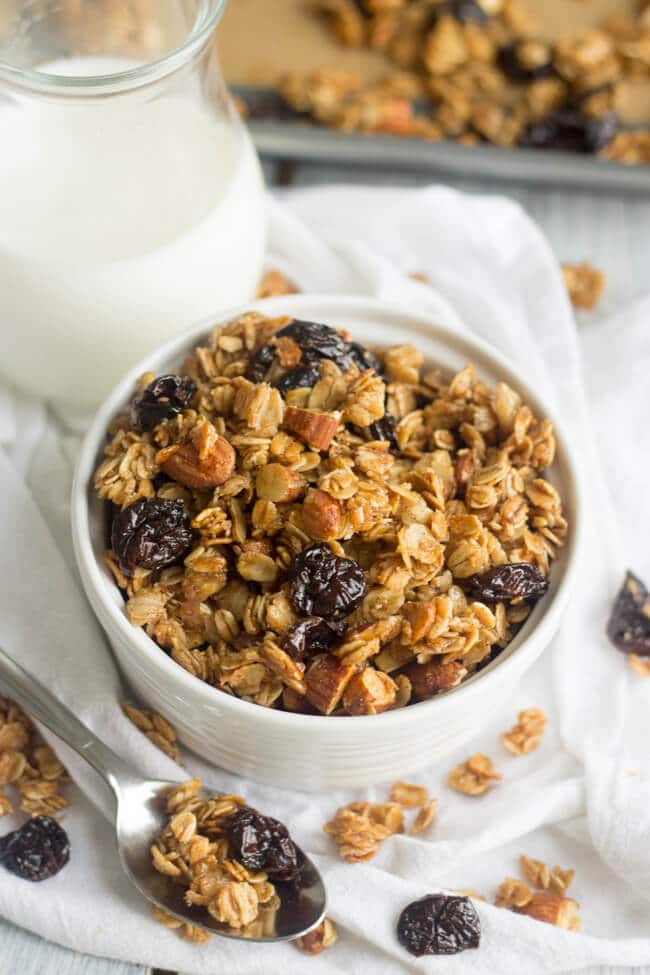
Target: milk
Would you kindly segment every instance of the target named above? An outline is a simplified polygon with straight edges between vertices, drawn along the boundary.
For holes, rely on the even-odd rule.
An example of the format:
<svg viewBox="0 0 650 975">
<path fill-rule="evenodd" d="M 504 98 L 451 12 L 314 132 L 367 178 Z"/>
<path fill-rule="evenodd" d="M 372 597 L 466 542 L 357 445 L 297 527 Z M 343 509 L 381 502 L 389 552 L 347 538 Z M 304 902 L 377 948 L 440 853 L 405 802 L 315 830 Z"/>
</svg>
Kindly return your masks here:
<svg viewBox="0 0 650 975">
<path fill-rule="evenodd" d="M 105 99 L 23 98 L 16 104 L 0 100 L 0 324 L 3 336 L 0 369 L 6 377 L 32 393 L 83 408 L 99 402 L 126 369 L 142 356 L 194 322 L 252 297 L 262 264 L 265 239 L 262 182 L 258 162 L 248 135 L 238 123 L 220 121 L 195 98 L 176 93 L 156 98 L 145 88 Z M 132 65 L 121 58 L 76 58 L 42 66 L 44 72 L 75 75 L 111 74 Z"/>
</svg>

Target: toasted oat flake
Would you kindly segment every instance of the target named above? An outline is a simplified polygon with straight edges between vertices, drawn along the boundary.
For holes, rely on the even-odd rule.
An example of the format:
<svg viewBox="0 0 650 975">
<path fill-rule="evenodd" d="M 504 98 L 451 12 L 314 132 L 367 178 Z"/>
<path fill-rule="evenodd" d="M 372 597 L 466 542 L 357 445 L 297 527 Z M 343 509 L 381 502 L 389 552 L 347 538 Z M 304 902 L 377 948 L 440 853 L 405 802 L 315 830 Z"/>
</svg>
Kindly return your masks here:
<svg viewBox="0 0 650 975">
<path fill-rule="evenodd" d="M 525 855 L 520 855 L 520 862 L 522 871 L 530 884 L 538 889 L 547 890 L 550 886 L 550 868 L 542 861 L 531 858 Z"/>
<path fill-rule="evenodd" d="M 502 735 L 502 741 L 505 747 L 515 756 L 521 756 L 529 753 L 538 747 L 547 721 L 546 716 L 542 710 L 537 708 L 529 708 L 519 712 L 517 724 Z"/>
<path fill-rule="evenodd" d="M 628 661 L 630 666 L 634 671 L 637 674 L 641 677 L 650 677 L 650 657 L 642 657 L 634 653 L 628 654 Z"/>
<path fill-rule="evenodd" d="M 416 835 L 426 830 L 434 821 L 437 809 L 437 799 L 431 799 L 419 810 L 410 830 L 411 835 Z"/>
<path fill-rule="evenodd" d="M 390 798 L 391 800 L 398 803 L 406 808 L 415 808 L 427 805 L 429 798 L 428 791 L 425 787 L 416 785 L 411 783 L 397 782 L 391 787 Z"/>
<path fill-rule="evenodd" d="M 284 273 L 277 269 L 272 269 L 265 272 L 258 286 L 256 296 L 258 299 L 293 294 L 298 293 L 298 288 Z"/>
<path fill-rule="evenodd" d="M 295 943 L 298 948 L 307 954 L 314 956 L 319 954 L 333 945 L 339 937 L 334 922 L 330 919 L 326 917 L 316 928 L 296 940 Z"/>
<path fill-rule="evenodd" d="M 593 310 L 601 299 L 606 283 L 606 278 L 605 274 L 588 263 L 588 261 L 581 264 L 562 264 L 562 271 L 566 288 L 572 303 L 577 309 Z"/>
<path fill-rule="evenodd" d="M 156 712 L 148 709 L 141 709 L 129 704 L 125 704 L 122 709 L 127 718 L 158 748 L 175 761 L 180 764 L 180 754 L 176 738 L 175 730 L 169 722 Z"/>
<path fill-rule="evenodd" d="M 459 765 L 450 772 L 448 778 L 448 783 L 451 788 L 470 796 L 477 796 L 486 793 L 491 787 L 494 782 L 499 780 L 503 777 L 495 771 L 491 759 L 477 752 L 465 762 Z"/>
<path fill-rule="evenodd" d="M 500 886 L 497 892 L 495 900 L 495 906 L 510 909 L 518 909 L 527 905 L 532 899 L 532 894 L 528 886 L 521 881 L 511 877 L 507 877 Z"/>
</svg>

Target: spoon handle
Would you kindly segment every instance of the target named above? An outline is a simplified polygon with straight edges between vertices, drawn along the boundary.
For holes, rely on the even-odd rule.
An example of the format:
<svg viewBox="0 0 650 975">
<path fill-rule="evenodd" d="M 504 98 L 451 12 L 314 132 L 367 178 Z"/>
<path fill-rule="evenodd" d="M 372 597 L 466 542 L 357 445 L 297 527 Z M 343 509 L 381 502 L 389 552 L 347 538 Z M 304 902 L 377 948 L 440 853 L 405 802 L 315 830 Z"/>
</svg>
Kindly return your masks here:
<svg viewBox="0 0 650 975">
<path fill-rule="evenodd" d="M 0 648 L 0 686 L 27 714 L 39 721 L 67 744 L 96 771 L 117 795 L 120 782 L 138 780 L 138 776 L 123 760 L 101 741 L 63 704 L 43 685 L 30 675 Z"/>
</svg>

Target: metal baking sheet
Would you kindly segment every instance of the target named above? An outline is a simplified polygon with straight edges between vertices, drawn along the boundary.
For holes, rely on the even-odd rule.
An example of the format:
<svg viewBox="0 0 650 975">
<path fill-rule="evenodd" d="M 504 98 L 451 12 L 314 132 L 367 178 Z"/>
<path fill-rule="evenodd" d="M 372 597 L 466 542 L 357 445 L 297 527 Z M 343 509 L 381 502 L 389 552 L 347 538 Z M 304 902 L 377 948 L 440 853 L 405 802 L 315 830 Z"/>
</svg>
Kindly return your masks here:
<svg viewBox="0 0 650 975">
<path fill-rule="evenodd" d="M 232 90 L 250 106 L 249 128 L 259 153 L 265 159 L 372 168 L 383 171 L 420 174 L 438 178 L 453 175 L 534 184 L 569 186 L 587 190 L 601 189 L 612 192 L 650 195 L 650 165 L 624 165 L 585 155 L 549 150 L 515 148 L 505 149 L 489 146 L 466 146 L 453 142 L 436 142 L 392 136 L 341 132 L 295 119 L 271 89 L 234 85 Z"/>
</svg>

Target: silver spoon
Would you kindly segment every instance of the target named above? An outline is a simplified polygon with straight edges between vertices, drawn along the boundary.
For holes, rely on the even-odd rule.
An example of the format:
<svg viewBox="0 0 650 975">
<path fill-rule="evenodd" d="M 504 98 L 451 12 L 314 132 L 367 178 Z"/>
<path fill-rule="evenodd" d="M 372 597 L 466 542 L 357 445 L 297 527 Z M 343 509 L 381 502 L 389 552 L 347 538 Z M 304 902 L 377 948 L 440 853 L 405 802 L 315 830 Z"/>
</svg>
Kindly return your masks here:
<svg viewBox="0 0 650 975">
<path fill-rule="evenodd" d="M 43 686 L 0 649 L 0 684 L 8 695 L 30 715 L 39 721 L 65 742 L 95 770 L 109 786 L 115 799 L 115 819 L 119 857 L 126 874 L 144 897 L 169 914 L 184 922 L 206 929 L 212 933 L 240 940 L 271 942 L 291 940 L 307 933 L 322 920 L 326 909 L 326 891 L 318 870 L 298 847 L 298 857 L 302 865 L 298 883 L 275 885 L 282 904 L 273 918 L 273 933 L 260 933 L 256 927 L 252 933 L 233 929 L 214 920 L 204 907 L 187 905 L 184 900 L 184 890 L 154 869 L 151 862 L 150 847 L 154 839 L 165 827 L 167 820 L 165 793 L 179 783 L 144 780 L 85 726 Z"/>
</svg>

